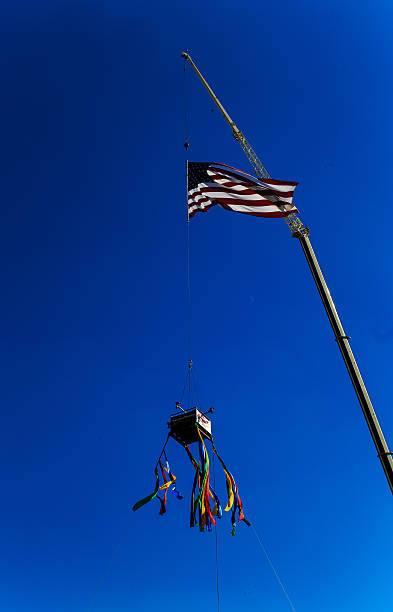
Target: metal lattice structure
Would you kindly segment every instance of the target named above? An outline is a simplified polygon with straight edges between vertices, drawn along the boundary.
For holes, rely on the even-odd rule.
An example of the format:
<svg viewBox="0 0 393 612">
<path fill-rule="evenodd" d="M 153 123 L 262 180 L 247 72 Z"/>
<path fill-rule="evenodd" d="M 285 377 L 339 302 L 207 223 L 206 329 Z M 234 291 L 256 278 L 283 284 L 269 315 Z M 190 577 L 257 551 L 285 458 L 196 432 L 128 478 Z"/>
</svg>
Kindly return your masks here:
<svg viewBox="0 0 393 612">
<path fill-rule="evenodd" d="M 254 170 L 256 176 L 260 178 L 271 178 L 271 176 L 242 132 L 231 118 L 207 82 L 199 71 L 188 53 L 182 52 L 182 56 L 192 67 L 227 122 L 231 128 L 235 139 L 240 145 L 251 165 Z M 291 232 L 294 237 L 308 236 L 309 230 L 302 222 L 298 216 L 293 213 L 284 218 L 284 219 Z"/>
<path fill-rule="evenodd" d="M 234 137 L 240 145 L 254 170 L 257 177 L 262 178 L 272 178 L 242 132 L 239 130 L 234 132 Z M 296 214 L 293 213 L 283 218 L 294 237 L 298 237 L 299 235 L 303 235 L 307 236 L 309 232 L 309 228 L 305 227 L 300 219 Z"/>
</svg>

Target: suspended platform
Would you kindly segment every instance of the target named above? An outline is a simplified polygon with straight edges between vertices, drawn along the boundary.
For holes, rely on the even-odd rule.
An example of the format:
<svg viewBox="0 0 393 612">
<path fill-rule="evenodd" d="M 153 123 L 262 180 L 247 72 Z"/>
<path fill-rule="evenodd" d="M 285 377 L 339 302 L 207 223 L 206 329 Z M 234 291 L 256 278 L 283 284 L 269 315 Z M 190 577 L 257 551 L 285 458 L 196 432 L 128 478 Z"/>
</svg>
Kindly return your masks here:
<svg viewBox="0 0 393 612">
<path fill-rule="evenodd" d="M 206 417 L 201 411 L 196 408 L 184 412 L 171 415 L 168 425 L 170 430 L 170 435 L 179 443 L 183 446 L 196 442 L 200 439 L 198 433 L 198 429 L 203 438 L 209 439 L 211 441 L 213 440 L 211 431 L 211 420 Z"/>
</svg>

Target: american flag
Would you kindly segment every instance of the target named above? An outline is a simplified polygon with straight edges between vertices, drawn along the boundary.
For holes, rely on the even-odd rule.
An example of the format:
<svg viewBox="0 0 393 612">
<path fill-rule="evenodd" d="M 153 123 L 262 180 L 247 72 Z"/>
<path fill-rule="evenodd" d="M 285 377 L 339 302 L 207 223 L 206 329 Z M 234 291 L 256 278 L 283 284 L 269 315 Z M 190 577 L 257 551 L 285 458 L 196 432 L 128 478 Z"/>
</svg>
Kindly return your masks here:
<svg viewBox="0 0 393 612">
<path fill-rule="evenodd" d="M 200 211 L 205 211 L 217 204 L 225 209 L 245 214 L 263 217 L 284 217 L 292 213 L 299 212 L 292 202 L 294 190 L 298 183 L 291 181 L 283 181 L 267 178 L 259 179 L 249 174 L 227 165 L 205 162 L 188 162 L 188 209 L 189 217 Z"/>
</svg>

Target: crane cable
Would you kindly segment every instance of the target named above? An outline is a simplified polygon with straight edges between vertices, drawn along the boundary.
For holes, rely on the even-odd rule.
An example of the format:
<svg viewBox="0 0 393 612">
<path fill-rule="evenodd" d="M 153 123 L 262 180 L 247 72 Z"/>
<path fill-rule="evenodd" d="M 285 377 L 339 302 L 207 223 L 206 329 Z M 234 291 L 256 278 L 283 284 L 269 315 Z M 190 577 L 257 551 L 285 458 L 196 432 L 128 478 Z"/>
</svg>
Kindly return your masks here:
<svg viewBox="0 0 393 612">
<path fill-rule="evenodd" d="M 218 612 L 220 611 L 220 603 L 219 580 L 219 576 L 218 553 L 218 537 L 217 526 L 216 524 L 214 528 L 215 534 L 215 546 L 216 568 L 216 580 L 217 602 L 217 608 Z M 214 491 L 216 491 L 215 472 L 215 453 L 213 453 L 213 481 Z"/>
<path fill-rule="evenodd" d="M 115 547 L 111 556 L 102 575 L 97 587 L 91 599 L 87 612 L 91 612 L 94 608 L 97 601 L 98 596 L 102 589 L 110 573 L 111 568 L 127 538 L 132 522 L 132 514 L 130 514 L 124 530 L 123 531 L 116 547 Z M 165 449 L 170 437 L 169 433 L 165 442 L 158 459 L 156 464 L 156 468 L 163 453 L 165 453 Z"/>
<path fill-rule="evenodd" d="M 121 535 L 117 545 L 114 550 L 106 566 L 96 589 L 91 599 L 87 612 L 91 612 L 94 608 L 98 597 L 110 573 L 111 568 L 119 553 L 122 546 L 126 540 L 132 523 L 132 516 L 131 512 L 129 517 L 124 530 Z"/>
<path fill-rule="evenodd" d="M 186 195 L 186 202 L 187 222 L 186 226 L 187 232 L 186 240 L 187 262 L 187 292 L 188 306 L 187 310 L 188 328 L 188 345 L 187 349 L 189 364 L 191 363 L 191 293 L 190 270 L 190 232 L 188 212 L 188 150 L 189 146 L 188 139 L 188 117 L 187 94 L 186 66 L 187 62 L 184 59 L 184 111 L 185 133 L 185 141 L 184 145 L 186 158 L 186 174 L 187 180 Z"/>
<path fill-rule="evenodd" d="M 184 111 L 185 133 L 185 139 L 184 146 L 186 155 L 187 175 L 187 194 L 186 198 L 187 208 L 187 283 L 188 305 L 188 344 L 189 366 L 183 390 L 182 397 L 183 398 L 188 379 L 189 385 L 189 395 L 188 404 L 191 398 L 193 382 L 196 390 L 198 402 L 199 402 L 198 392 L 195 379 L 192 381 L 193 374 L 192 370 L 191 351 L 191 298 L 190 275 L 190 237 L 188 211 L 188 150 L 189 146 L 188 137 L 188 116 L 187 93 L 187 84 L 186 75 L 187 59 L 184 57 Z M 260 547 L 265 556 L 270 567 L 293 612 L 297 612 L 276 570 L 261 539 L 252 523 L 252 529 Z M 216 568 L 217 611 L 220 611 L 219 569 L 218 558 L 218 540 L 217 527 L 215 527 L 215 546 Z M 214 454 L 213 456 L 213 480 L 215 489 Z M 262 167 L 268 177 L 270 176 L 263 166 Z M 250 161 L 255 171 L 255 165 Z M 244 151 L 249 158 L 249 155 L 245 149 Z"/>
<path fill-rule="evenodd" d="M 187 284 L 188 306 L 188 345 L 189 367 L 188 371 L 189 385 L 189 402 L 194 386 L 199 407 L 201 408 L 198 390 L 196 383 L 195 377 L 192 371 L 191 348 L 191 293 L 190 270 L 190 228 L 188 212 L 188 151 L 189 147 L 188 136 L 188 116 L 187 93 L 187 83 L 186 74 L 187 60 L 184 58 L 184 111 L 185 133 L 185 141 L 184 146 L 186 155 L 187 177 L 187 191 L 186 195 L 187 215 Z M 218 537 L 217 528 L 215 525 L 215 550 L 216 572 L 217 609 L 220 612 L 220 600 L 219 577 L 218 548 Z M 213 479 L 215 488 L 214 454 L 213 457 Z M 183 396 L 187 380 L 183 389 Z"/>
<path fill-rule="evenodd" d="M 296 610 L 279 575 L 269 556 L 265 547 L 262 542 L 261 538 L 255 528 L 253 523 L 250 523 L 255 536 L 261 549 L 264 554 L 269 565 L 274 574 L 275 577 L 293 612 L 296 612 Z"/>
</svg>

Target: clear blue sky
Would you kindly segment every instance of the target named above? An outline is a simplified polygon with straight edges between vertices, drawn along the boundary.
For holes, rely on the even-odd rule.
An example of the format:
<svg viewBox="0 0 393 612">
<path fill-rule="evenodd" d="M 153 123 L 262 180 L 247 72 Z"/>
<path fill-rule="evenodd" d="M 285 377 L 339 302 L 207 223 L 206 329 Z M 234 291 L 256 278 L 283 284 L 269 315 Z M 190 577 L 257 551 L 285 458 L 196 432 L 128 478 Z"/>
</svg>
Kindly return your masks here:
<svg viewBox="0 0 393 612">
<path fill-rule="evenodd" d="M 186 363 L 185 176 L 182 49 L 187 48 L 274 178 L 299 180 L 295 198 L 314 245 L 388 441 L 393 444 L 392 378 L 393 302 L 391 221 L 393 8 L 391 2 L 305 1 L 200 3 L 98 1 L 5 2 L 1 22 L 1 263 L 1 386 L 2 414 L 0 458 L 2 476 L 0 609 L 10 612 L 86 612 L 130 516 L 130 506 L 153 488 L 153 466 L 166 434 L 166 422 L 182 392 Z M 336 344 L 300 248 L 282 221 L 250 218 L 214 208 L 191 223 L 193 359 L 203 408 L 213 405 L 215 442 L 237 479 L 248 514 L 262 538 L 298 612 L 393 610 L 391 567 L 393 501 Z M 185 502 L 169 498 L 167 515 L 160 517 L 155 502 L 131 515 L 130 529 L 92 607 L 99 612 L 216 610 L 214 536 L 187 527 L 193 470 L 174 441 L 168 450 Z M 222 612 L 290 610 L 250 529 L 242 524 L 232 539 L 227 516 L 218 527 Z M 196 77 L 189 70 L 190 160 L 223 162 L 250 171 L 248 162 Z M 224 475 L 217 471 L 220 496 L 225 497 Z"/>
</svg>

